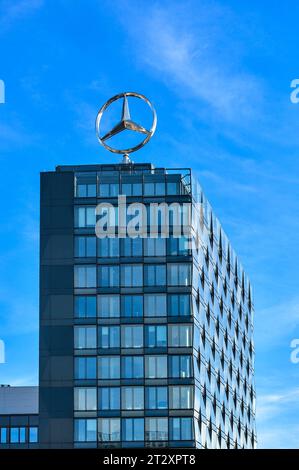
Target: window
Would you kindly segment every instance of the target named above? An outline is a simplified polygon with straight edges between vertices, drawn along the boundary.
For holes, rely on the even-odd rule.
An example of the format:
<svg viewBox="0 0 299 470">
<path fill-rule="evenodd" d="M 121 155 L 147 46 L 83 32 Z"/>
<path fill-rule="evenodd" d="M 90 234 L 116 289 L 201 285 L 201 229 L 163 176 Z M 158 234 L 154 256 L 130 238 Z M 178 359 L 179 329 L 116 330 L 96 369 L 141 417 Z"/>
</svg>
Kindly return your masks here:
<svg viewBox="0 0 299 470">
<path fill-rule="evenodd" d="M 92 349 L 96 348 L 96 327 L 92 326 L 75 326 L 74 329 L 74 339 L 75 343 L 74 345 L 75 349 Z"/>
<path fill-rule="evenodd" d="M 100 442 L 109 442 L 113 441 L 117 442 L 120 441 L 120 419 L 118 418 L 99 418 L 98 423 L 98 438 Z"/>
<path fill-rule="evenodd" d="M 91 387 L 85 388 L 81 387 L 79 388 L 75 388 L 74 391 L 74 407 L 75 411 L 96 411 L 97 409 L 97 390 L 95 387 Z"/>
<path fill-rule="evenodd" d="M 25 427 L 14 427 L 10 429 L 10 442 L 13 443 L 25 443 L 26 441 L 26 431 Z"/>
<path fill-rule="evenodd" d="M 169 358 L 169 373 L 170 377 L 175 378 L 188 378 L 192 376 L 192 360 L 191 356 L 187 355 L 180 355 L 182 356 L 174 355 L 170 355 Z"/>
<path fill-rule="evenodd" d="M 167 347 L 167 329 L 165 325 L 146 325 L 145 328 L 145 335 L 146 347 L 152 348 L 157 347 Z"/>
<path fill-rule="evenodd" d="M 75 436 L 74 438 L 75 442 L 96 442 L 97 438 L 96 433 L 96 419 L 75 419 Z"/>
<path fill-rule="evenodd" d="M 176 417 L 174 418 L 170 418 L 170 439 L 174 441 L 175 440 L 179 441 L 180 440 L 192 440 L 193 438 L 193 418 L 189 417 Z"/>
<path fill-rule="evenodd" d="M 190 240 L 187 238 L 183 236 L 179 237 L 175 237 L 171 236 L 168 239 L 168 255 L 173 256 L 186 256 L 190 254 L 189 246 Z"/>
<path fill-rule="evenodd" d="M 96 296 L 75 296 L 75 317 L 78 318 L 95 318 L 96 316 Z"/>
<path fill-rule="evenodd" d="M 141 318 L 143 315 L 143 296 L 139 295 L 122 295 L 122 316 L 128 318 Z"/>
<path fill-rule="evenodd" d="M 142 238 L 138 237 L 134 238 L 127 237 L 127 238 L 122 239 L 122 256 L 127 257 L 142 257 L 143 253 L 142 252 L 142 242 L 143 242 Z"/>
<path fill-rule="evenodd" d="M 145 182 L 144 185 L 144 196 L 156 196 L 165 195 L 165 183 L 163 182 Z"/>
<path fill-rule="evenodd" d="M 124 194 L 127 196 L 141 196 L 142 194 L 142 183 L 123 183 L 122 186 L 122 194 Z"/>
<path fill-rule="evenodd" d="M 176 295 L 178 294 L 172 294 L 168 296 L 168 307 L 169 305 L 168 314 L 171 316 L 190 316 L 191 314 L 191 310 L 190 295 L 182 294 Z"/>
<path fill-rule="evenodd" d="M 146 378 L 166 378 L 167 376 L 167 356 L 145 356 L 145 368 Z"/>
<path fill-rule="evenodd" d="M 36 427 L 29 427 L 29 443 L 37 443 L 38 441 L 38 428 Z"/>
<path fill-rule="evenodd" d="M 142 418 L 125 418 L 122 422 L 122 440 L 125 441 L 143 441 L 144 439 L 144 419 Z"/>
<path fill-rule="evenodd" d="M 125 325 L 127 326 L 122 326 L 122 348 L 139 348 L 143 347 L 143 326 L 129 326 Z"/>
<path fill-rule="evenodd" d="M 119 287 L 119 266 L 117 265 L 110 265 L 106 266 L 104 265 L 98 267 L 99 271 L 99 280 L 98 278 L 99 287 Z"/>
<path fill-rule="evenodd" d="M 98 358 L 98 369 L 99 379 L 119 379 L 120 377 L 120 357 L 118 356 L 103 356 Z"/>
<path fill-rule="evenodd" d="M 168 328 L 168 345 L 171 347 L 191 347 L 192 345 L 192 326 L 190 325 L 184 325 L 178 324 L 180 325 L 169 325 Z"/>
<path fill-rule="evenodd" d="M 98 238 L 98 256 L 101 257 L 119 257 L 119 238 L 115 237 L 115 238 L 104 237 L 106 238 Z"/>
<path fill-rule="evenodd" d="M 98 347 L 101 348 L 119 348 L 120 346 L 120 327 L 118 326 L 100 326 L 99 329 L 99 342 Z"/>
<path fill-rule="evenodd" d="M 168 285 L 173 286 L 189 286 L 191 283 L 191 265 L 189 264 L 177 263 L 179 264 L 168 264 Z"/>
<path fill-rule="evenodd" d="M 169 389 L 169 396 L 170 406 L 168 406 L 172 409 L 189 409 L 193 408 L 193 387 L 191 386 L 171 386 Z"/>
<path fill-rule="evenodd" d="M 95 227 L 96 220 L 95 207 L 93 206 L 91 207 L 75 207 L 75 228 L 82 228 Z"/>
<path fill-rule="evenodd" d="M 81 236 L 77 236 L 79 237 L 75 237 L 75 257 L 95 257 L 96 255 L 96 238 L 91 236 L 87 237 Z"/>
<path fill-rule="evenodd" d="M 155 265 L 145 265 L 145 284 L 148 286 L 165 286 L 166 284 L 166 269 L 165 265 L 161 264 L 157 264 Z"/>
<path fill-rule="evenodd" d="M 98 405 L 99 410 L 103 411 L 114 410 L 119 410 L 120 408 L 120 388 L 118 387 L 100 387 L 98 390 L 98 394 L 99 400 L 98 398 L 99 407 Z"/>
<path fill-rule="evenodd" d="M 81 380 L 90 379 L 96 379 L 96 357 L 76 357 L 75 360 L 75 379 Z"/>
<path fill-rule="evenodd" d="M 151 441 L 164 441 L 168 439 L 168 419 L 166 418 L 146 418 L 146 440 Z"/>
<path fill-rule="evenodd" d="M 99 295 L 98 298 L 98 314 L 100 318 L 118 318 L 120 315 L 120 296 L 118 295 Z"/>
<path fill-rule="evenodd" d="M 121 268 L 121 285 L 124 287 L 139 287 L 143 285 L 143 270 L 142 265 L 122 265 Z"/>
<path fill-rule="evenodd" d="M 95 173 L 86 173 L 84 174 L 77 174 L 75 177 L 75 196 L 78 197 L 96 197 L 96 178 L 97 178 Z"/>
<path fill-rule="evenodd" d="M 92 288 L 96 287 L 96 267 L 94 266 L 75 266 L 74 269 L 74 284 L 75 288 Z"/>
<path fill-rule="evenodd" d="M 142 387 L 123 387 L 122 390 L 122 409 L 125 410 L 140 410 L 144 409 L 144 388 Z"/>
<path fill-rule="evenodd" d="M 125 356 L 123 357 L 122 358 L 122 378 L 129 379 L 134 378 L 138 379 L 139 378 L 143 378 L 144 376 L 143 361 L 143 356 Z"/>
<path fill-rule="evenodd" d="M 146 408 L 149 409 L 163 409 L 163 410 L 168 408 L 168 391 L 167 387 L 147 387 L 146 390 Z"/>
<path fill-rule="evenodd" d="M 166 183 L 167 187 L 167 194 L 170 195 L 175 195 L 180 194 L 179 187 L 180 187 L 180 183 L 178 182 L 168 182 Z"/>
<path fill-rule="evenodd" d="M 144 256 L 165 256 L 166 254 L 166 239 L 164 238 L 159 237 L 157 238 L 146 238 L 144 241 Z"/>
<path fill-rule="evenodd" d="M 145 316 L 148 317 L 161 317 L 166 316 L 167 312 L 166 303 L 166 295 L 164 294 L 147 294 L 144 299 L 145 301 Z"/>
<path fill-rule="evenodd" d="M 0 428 L 0 443 L 3 444 L 7 443 L 8 432 L 7 428 Z"/>
<path fill-rule="evenodd" d="M 119 193 L 119 184 L 115 183 L 100 183 L 99 188 L 99 196 L 102 197 L 118 197 Z"/>
</svg>

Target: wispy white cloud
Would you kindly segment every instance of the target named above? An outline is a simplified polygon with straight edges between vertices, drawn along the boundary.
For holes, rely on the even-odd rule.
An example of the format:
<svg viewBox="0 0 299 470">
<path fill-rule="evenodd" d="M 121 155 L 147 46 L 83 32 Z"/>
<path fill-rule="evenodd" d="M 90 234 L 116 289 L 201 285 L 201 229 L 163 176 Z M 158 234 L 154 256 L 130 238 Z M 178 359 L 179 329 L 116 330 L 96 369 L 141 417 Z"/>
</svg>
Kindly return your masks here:
<svg viewBox="0 0 299 470">
<path fill-rule="evenodd" d="M 289 389 L 279 389 L 271 394 L 259 395 L 257 401 L 257 416 L 258 420 L 257 431 L 259 446 L 261 448 L 299 448 L 299 423 L 294 422 L 293 418 L 299 410 L 299 388 L 293 388 Z"/>
<path fill-rule="evenodd" d="M 281 345 L 289 348 L 289 342 L 293 337 L 298 336 L 299 322 L 299 296 L 276 305 L 272 305 L 264 309 L 259 310 L 256 319 L 255 339 L 258 349 L 260 350 Z M 269 325 L 275 325 L 275 328 L 270 328 Z"/>
<path fill-rule="evenodd" d="M 264 83 L 254 75 L 241 69 L 237 59 L 239 55 L 232 48 L 224 33 L 224 28 L 217 28 L 217 23 L 231 22 L 232 27 L 234 19 L 230 10 L 208 3 L 198 2 L 192 6 L 188 3 L 163 6 L 153 5 L 146 7 L 146 11 L 141 14 L 135 3 L 133 7 L 126 3 L 122 6 L 120 17 L 128 28 L 128 33 L 134 40 L 134 48 L 137 59 L 150 70 L 154 71 L 164 82 L 178 93 L 181 99 L 196 99 L 202 106 L 206 105 L 215 112 L 216 116 L 235 124 L 241 124 L 243 119 L 253 119 L 258 111 L 263 105 Z M 190 10 L 196 8 L 196 13 Z"/>
<path fill-rule="evenodd" d="M 4 0 L 1 5 L 0 10 L 0 31 L 4 32 L 6 30 L 12 26 L 15 22 L 20 20 L 26 17 L 42 7 L 44 3 L 44 0 Z"/>
</svg>

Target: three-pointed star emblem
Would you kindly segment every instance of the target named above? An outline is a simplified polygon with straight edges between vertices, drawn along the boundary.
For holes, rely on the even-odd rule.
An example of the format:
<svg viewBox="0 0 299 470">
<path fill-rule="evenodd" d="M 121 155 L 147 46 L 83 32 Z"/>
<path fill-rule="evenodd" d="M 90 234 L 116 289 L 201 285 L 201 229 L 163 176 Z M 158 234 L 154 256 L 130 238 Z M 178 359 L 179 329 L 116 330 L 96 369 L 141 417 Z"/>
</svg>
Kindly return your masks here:
<svg viewBox="0 0 299 470">
<path fill-rule="evenodd" d="M 100 139 L 103 141 L 105 141 L 116 135 L 121 132 L 127 129 L 132 131 L 137 132 L 148 135 L 151 133 L 145 128 L 132 120 L 131 120 L 128 101 L 126 95 L 124 95 L 123 99 L 122 112 L 121 121 L 117 124 L 108 132 Z"/>
</svg>

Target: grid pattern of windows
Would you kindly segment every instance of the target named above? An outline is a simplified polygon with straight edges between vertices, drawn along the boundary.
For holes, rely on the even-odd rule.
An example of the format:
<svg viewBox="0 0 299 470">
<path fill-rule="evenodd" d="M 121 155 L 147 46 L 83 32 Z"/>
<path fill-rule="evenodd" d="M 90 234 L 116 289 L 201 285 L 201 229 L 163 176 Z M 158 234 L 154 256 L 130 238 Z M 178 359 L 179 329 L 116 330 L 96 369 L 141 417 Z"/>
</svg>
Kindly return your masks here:
<svg viewBox="0 0 299 470">
<path fill-rule="evenodd" d="M 76 183 L 75 234 L 74 255 L 76 259 L 74 270 L 74 284 L 75 290 L 74 315 L 74 349 L 76 355 L 74 365 L 74 410 L 75 416 L 74 439 L 77 444 L 91 442 L 104 447 L 111 445 L 128 447 L 132 446 L 217 447 L 255 447 L 252 321 L 251 289 L 239 264 L 200 190 L 194 197 L 199 197 L 203 212 L 198 215 L 203 233 L 196 248 L 191 251 L 189 241 L 183 236 L 175 237 L 172 229 L 168 238 L 161 238 L 161 213 L 156 228 L 156 238 L 108 238 L 98 239 L 94 238 L 95 214 L 95 202 L 78 199 L 91 197 L 116 198 L 120 192 L 133 200 L 164 202 L 164 196 L 175 196 L 180 205 L 190 192 L 176 175 L 157 174 L 125 175 L 117 172 L 106 176 L 100 172 L 89 180 L 80 176 Z M 171 222 L 179 221 L 173 212 Z"/>
<path fill-rule="evenodd" d="M 28 448 L 32 444 L 34 445 L 38 443 L 39 438 L 38 433 L 38 425 L 30 425 L 30 418 L 27 417 L 24 419 L 29 420 L 29 424 L 20 426 L 14 423 L 18 420 L 18 417 L 11 416 L 8 418 L 9 422 L 7 425 L 0 424 L 0 448 L 13 448 L 17 447 Z"/>
</svg>

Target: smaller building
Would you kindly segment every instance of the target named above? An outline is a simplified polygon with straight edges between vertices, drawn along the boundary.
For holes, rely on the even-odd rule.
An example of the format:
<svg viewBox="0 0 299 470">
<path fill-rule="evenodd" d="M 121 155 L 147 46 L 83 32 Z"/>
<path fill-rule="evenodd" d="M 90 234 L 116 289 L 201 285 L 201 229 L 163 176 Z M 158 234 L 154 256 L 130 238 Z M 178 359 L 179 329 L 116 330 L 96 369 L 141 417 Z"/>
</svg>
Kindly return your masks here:
<svg viewBox="0 0 299 470">
<path fill-rule="evenodd" d="M 38 386 L 13 387 L 6 385 L 0 385 L 0 449 L 22 448 L 29 449 L 38 448 Z"/>
</svg>

